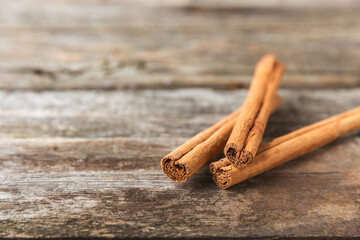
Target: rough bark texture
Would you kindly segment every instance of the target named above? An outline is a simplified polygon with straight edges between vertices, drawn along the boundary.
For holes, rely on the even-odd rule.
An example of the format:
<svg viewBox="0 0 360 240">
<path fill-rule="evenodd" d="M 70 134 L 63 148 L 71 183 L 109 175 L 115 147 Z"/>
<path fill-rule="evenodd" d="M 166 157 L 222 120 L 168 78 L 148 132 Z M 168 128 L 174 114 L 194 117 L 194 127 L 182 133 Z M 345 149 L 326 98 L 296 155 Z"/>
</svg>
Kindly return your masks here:
<svg viewBox="0 0 360 240">
<path fill-rule="evenodd" d="M 324 9 L 313 8 L 310 0 L 305 8 L 297 9 L 290 2 L 284 5 L 293 7 L 277 9 L 271 7 L 243 6 L 231 7 L 231 1 L 220 8 L 207 6 L 205 2 L 173 1 L 165 7 L 125 5 L 123 1 L 77 1 L 3 0 L 0 11 L 0 238 L 60 238 L 151 237 L 208 238 L 231 237 L 238 238 L 279 236 L 284 237 L 360 237 L 360 136 L 358 131 L 346 136 L 323 148 L 224 191 L 214 184 L 206 166 L 184 184 L 171 182 L 163 174 L 159 166 L 161 157 L 197 133 L 236 109 L 235 103 L 241 104 L 247 92 L 243 88 L 248 86 L 256 62 L 263 53 L 274 52 L 287 67 L 280 93 L 283 100 L 281 108 L 270 118 L 265 135 L 265 141 L 359 105 L 360 99 L 359 59 L 360 27 L 359 3 Z"/>
</svg>

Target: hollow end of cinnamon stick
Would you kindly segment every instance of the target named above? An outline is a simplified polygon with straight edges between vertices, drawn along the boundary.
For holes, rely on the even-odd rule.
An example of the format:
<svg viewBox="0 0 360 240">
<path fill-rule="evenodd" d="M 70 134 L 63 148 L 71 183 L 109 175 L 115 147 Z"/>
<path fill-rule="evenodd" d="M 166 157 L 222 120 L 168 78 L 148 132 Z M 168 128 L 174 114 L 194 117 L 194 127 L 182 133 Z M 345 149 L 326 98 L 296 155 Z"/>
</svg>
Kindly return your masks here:
<svg viewBox="0 0 360 240">
<path fill-rule="evenodd" d="M 212 162 L 209 166 L 209 171 L 212 175 L 213 174 L 218 170 L 217 166 L 213 163 Z"/>
<path fill-rule="evenodd" d="M 236 162 L 240 163 L 237 165 L 241 166 L 245 165 L 246 166 L 250 165 L 253 161 L 255 156 L 254 155 L 253 153 L 244 149 L 243 149 L 241 153 L 241 155 L 239 161 Z"/>
<path fill-rule="evenodd" d="M 228 145 L 225 151 L 226 154 L 225 154 L 227 158 L 230 162 L 230 163 L 238 168 L 240 168 L 243 164 L 240 160 L 240 156 L 242 151 L 237 150 L 236 145 L 232 143 Z"/>
<path fill-rule="evenodd" d="M 220 169 L 213 174 L 213 180 L 217 186 L 218 186 L 223 189 L 226 189 L 230 187 L 231 185 L 231 180 L 230 175 L 228 171 L 225 166 L 225 168 Z"/>
<path fill-rule="evenodd" d="M 189 169 L 187 166 L 187 165 L 179 163 L 168 157 L 164 157 L 161 161 L 161 166 L 162 170 L 167 177 L 172 180 L 176 182 L 184 182 L 188 180 L 190 176 L 189 175 Z"/>
<path fill-rule="evenodd" d="M 225 152 L 225 155 L 231 162 L 236 160 L 240 155 L 240 153 L 237 149 L 235 144 L 233 143 L 229 143 L 231 144 L 227 144 Z"/>
<path fill-rule="evenodd" d="M 229 166 L 231 164 L 229 160 L 227 158 L 223 158 L 219 160 L 214 162 L 209 165 L 209 170 L 211 174 L 215 174 L 217 171 L 223 167 Z"/>
</svg>

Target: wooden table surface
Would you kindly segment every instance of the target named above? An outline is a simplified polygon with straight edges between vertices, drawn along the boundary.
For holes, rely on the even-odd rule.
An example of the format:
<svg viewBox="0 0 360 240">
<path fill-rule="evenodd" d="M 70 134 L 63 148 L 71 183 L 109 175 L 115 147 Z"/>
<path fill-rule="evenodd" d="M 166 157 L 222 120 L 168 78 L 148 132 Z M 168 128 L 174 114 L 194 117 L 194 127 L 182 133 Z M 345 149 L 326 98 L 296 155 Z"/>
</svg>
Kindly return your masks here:
<svg viewBox="0 0 360 240">
<path fill-rule="evenodd" d="M 265 136 L 266 141 L 306 125 L 360 105 L 360 4 L 354 1 L 329 1 L 327 6 L 320 6 L 312 1 L 259 1 L 241 3 L 233 1 L 151 1 L 144 3 L 140 1 L 2 0 L 0 14 L 0 238 L 162 238 L 264 238 L 323 237 L 360 238 L 360 133 L 355 131 L 318 150 L 226 190 L 219 189 L 212 181 L 207 166 L 184 184 L 172 182 L 163 175 L 158 162 L 164 155 L 199 131 L 214 123 L 239 106 L 244 100 L 256 61 L 264 54 L 272 52 L 287 66 L 280 92 L 283 100 L 280 110 L 271 116 Z"/>
</svg>

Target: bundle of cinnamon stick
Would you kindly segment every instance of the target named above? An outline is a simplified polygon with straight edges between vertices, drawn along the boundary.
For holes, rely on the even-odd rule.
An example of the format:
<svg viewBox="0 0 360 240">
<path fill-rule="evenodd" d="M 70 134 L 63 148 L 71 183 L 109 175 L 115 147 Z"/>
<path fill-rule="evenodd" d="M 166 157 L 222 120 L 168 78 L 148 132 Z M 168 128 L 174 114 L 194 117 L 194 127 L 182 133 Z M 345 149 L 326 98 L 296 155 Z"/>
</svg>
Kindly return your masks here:
<svg viewBox="0 0 360 240">
<path fill-rule="evenodd" d="M 202 131 L 167 155 L 161 161 L 161 167 L 165 175 L 175 182 L 184 182 L 223 150 L 226 157 L 210 164 L 210 171 L 216 184 L 224 189 L 245 180 L 327 144 L 344 134 L 360 127 L 360 107 L 344 113 L 299 129 L 260 146 L 267 123 L 271 114 L 280 107 L 280 98 L 277 93 L 284 70 L 284 65 L 276 59 L 274 55 L 265 55 L 257 63 L 247 96 L 242 106 L 212 126 Z"/>
</svg>

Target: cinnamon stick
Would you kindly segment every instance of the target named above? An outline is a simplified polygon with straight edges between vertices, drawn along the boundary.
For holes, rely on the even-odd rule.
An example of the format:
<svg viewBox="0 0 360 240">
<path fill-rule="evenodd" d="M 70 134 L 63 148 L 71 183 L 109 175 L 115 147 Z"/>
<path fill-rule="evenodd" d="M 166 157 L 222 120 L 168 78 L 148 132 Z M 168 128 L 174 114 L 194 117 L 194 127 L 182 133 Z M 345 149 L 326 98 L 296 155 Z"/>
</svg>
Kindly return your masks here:
<svg viewBox="0 0 360 240">
<path fill-rule="evenodd" d="M 275 143 L 272 147 L 270 142 L 269 144 L 270 148 L 264 148 L 256 157 L 252 165 L 237 168 L 230 164 L 224 160 L 211 164 L 210 168 L 215 182 L 218 186 L 224 189 L 255 176 L 284 163 L 314 150 L 331 142 L 340 136 L 353 130 L 360 128 L 360 106 L 354 109 L 326 120 L 321 121 L 284 136 L 276 139 L 271 142 Z"/>
<path fill-rule="evenodd" d="M 177 160 L 173 160 L 172 156 L 175 156 L 171 153 L 164 157 L 161 161 L 161 167 L 165 175 L 172 180 L 178 182 L 184 182 L 187 180 L 203 166 L 209 161 L 217 155 L 223 150 L 226 143 L 236 122 L 236 116 L 228 121 L 221 127 L 214 132 L 209 138 L 202 142 L 197 145 L 187 153 Z M 275 94 L 273 102 L 275 102 L 275 106 L 279 106 L 280 98 L 277 94 L 276 96 Z M 276 110 L 274 107 L 274 111 Z"/>
<path fill-rule="evenodd" d="M 222 168 L 231 165 L 231 163 L 226 157 L 224 158 L 223 158 L 210 164 L 209 166 L 209 170 L 211 174 L 214 174 Z"/>
<path fill-rule="evenodd" d="M 243 106 L 236 111 L 217 123 L 211 127 L 201 132 L 179 147 L 164 157 L 161 161 L 161 167 L 165 175 L 172 180 L 178 182 L 184 182 L 202 167 L 207 162 L 213 158 L 223 150 L 239 115 L 242 113 Z M 278 107 L 280 103 L 280 97 L 276 94 L 269 94 L 273 98 L 268 97 L 268 101 L 272 103 L 271 111 L 275 111 Z M 266 74 L 270 76 L 281 77 L 280 73 L 272 76 L 273 72 L 267 72 Z M 273 56 L 267 56 L 264 61 L 272 61 Z M 282 64 L 276 64 L 276 69 L 282 68 Z M 265 89 L 269 88 L 267 81 L 265 84 Z"/>
<path fill-rule="evenodd" d="M 230 134 L 232 129 L 235 124 L 236 119 L 234 119 L 227 123 L 207 139 L 203 142 L 198 145 L 190 151 L 177 161 L 173 161 L 166 157 L 162 159 L 161 163 L 162 169 L 166 176 L 172 180 L 178 182 L 184 182 L 187 180 L 202 167 L 205 163 L 209 161 L 222 151 Z"/>
<path fill-rule="evenodd" d="M 345 112 L 331 117 L 317 122 L 307 126 L 301 128 L 292 132 L 279 137 L 274 139 L 271 141 L 267 143 L 265 143 L 260 146 L 258 151 L 259 153 L 278 145 L 283 142 L 296 137 L 313 130 L 322 126 L 327 125 L 333 122 L 338 121 L 343 118 L 350 116 L 357 113 L 359 110 L 359 108 L 355 108 L 353 109 Z"/>
<path fill-rule="evenodd" d="M 165 175 L 172 180 L 178 182 L 184 182 L 208 161 L 219 153 L 223 148 L 228 138 L 235 123 L 237 116 L 242 108 L 240 106 L 238 109 L 215 124 L 199 133 L 164 157 L 161 161 L 161 167 Z"/>
<path fill-rule="evenodd" d="M 220 128 L 225 124 L 230 121 L 236 118 L 240 111 L 241 107 L 240 106 L 237 110 L 229 114 L 221 120 L 219 121 L 215 124 L 204 130 L 200 132 L 194 136 L 189 140 L 175 149 L 164 157 L 163 159 L 171 159 L 172 161 L 176 161 L 178 160 L 184 155 L 190 151 L 199 144 L 203 142 L 207 139 Z"/>
<path fill-rule="evenodd" d="M 239 159 L 233 158 L 229 161 L 237 167 L 241 167 L 243 165 L 249 165 L 253 160 L 255 156 L 263 137 L 264 132 L 270 115 L 273 111 L 279 107 L 280 102 L 273 101 L 277 98 L 273 97 L 277 94 L 277 90 L 279 87 L 284 70 L 284 66 L 282 63 L 276 62 L 272 76 L 271 82 L 269 82 L 267 90 L 259 113 L 255 120 L 254 124 L 250 131 L 246 141 L 246 143 L 240 155 Z"/>
<path fill-rule="evenodd" d="M 338 121 L 343 118 L 350 116 L 359 112 L 359 108 L 356 108 L 345 112 L 331 117 L 317 122 L 307 126 L 301 128 L 292 132 L 276 138 L 269 142 L 261 145 L 258 150 L 257 154 L 259 154 L 284 142 L 294 138 L 308 132 L 318 128 L 322 126 L 327 125 L 336 121 Z M 223 158 L 210 164 L 209 169 L 212 174 L 214 173 L 223 167 L 225 167 L 231 165 L 231 163 L 227 158 Z"/>
<path fill-rule="evenodd" d="M 257 64 L 255 70 L 254 76 L 251 83 L 248 94 L 243 105 L 242 112 L 240 112 L 235 125 L 224 150 L 225 156 L 232 162 L 239 161 L 241 152 L 246 144 L 246 140 L 249 134 L 250 129 L 254 124 L 255 119 L 259 112 L 264 99 L 269 80 L 270 80 L 272 71 L 273 71 L 275 64 L 275 59 L 274 55 L 265 55 Z"/>
</svg>

